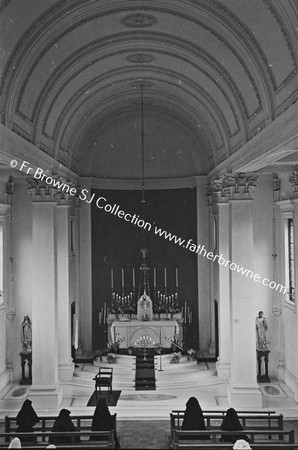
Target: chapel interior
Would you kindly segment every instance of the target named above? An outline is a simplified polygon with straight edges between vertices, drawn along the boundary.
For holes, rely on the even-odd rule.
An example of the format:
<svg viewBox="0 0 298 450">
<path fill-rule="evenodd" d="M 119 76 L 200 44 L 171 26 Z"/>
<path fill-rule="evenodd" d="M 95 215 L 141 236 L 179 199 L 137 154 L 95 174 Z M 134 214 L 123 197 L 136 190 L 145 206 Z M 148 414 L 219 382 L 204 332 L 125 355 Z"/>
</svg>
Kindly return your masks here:
<svg viewBox="0 0 298 450">
<path fill-rule="evenodd" d="M 187 399 L 194 394 L 205 409 L 277 410 L 290 420 L 298 420 L 298 127 L 298 38 L 298 8 L 296 0 L 1 0 L 0 5 L 1 30 L 0 133 L 0 420 L 7 414 L 15 415 L 26 398 L 31 398 L 36 411 L 57 413 L 62 406 L 78 414 L 92 413 L 85 404 L 95 389 L 93 378 L 101 365 L 113 367 L 113 387 L 121 392 L 117 405 L 110 408 L 120 419 L 168 419 L 171 409 L 184 409 Z M 149 353 L 155 348 L 155 391 L 136 390 L 134 383 L 134 355 L 143 349 Z M 260 310 L 266 319 L 261 345 L 257 318 Z M 106 360 L 114 348 L 118 348 L 114 360 Z"/>
</svg>

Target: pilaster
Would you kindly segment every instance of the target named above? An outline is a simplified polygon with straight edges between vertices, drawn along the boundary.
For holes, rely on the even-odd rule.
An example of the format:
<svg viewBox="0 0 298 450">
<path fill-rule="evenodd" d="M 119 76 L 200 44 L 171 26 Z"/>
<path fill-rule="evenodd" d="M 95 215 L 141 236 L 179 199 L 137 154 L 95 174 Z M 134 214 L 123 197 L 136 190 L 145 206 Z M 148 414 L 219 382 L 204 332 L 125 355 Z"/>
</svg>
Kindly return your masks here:
<svg viewBox="0 0 298 450">
<path fill-rule="evenodd" d="M 211 305 L 210 290 L 209 284 L 205 281 L 209 279 L 209 265 L 210 261 L 204 256 L 204 253 L 199 252 L 197 261 L 198 265 L 198 318 L 200 326 L 199 327 L 199 346 L 200 350 L 207 351 L 209 350 L 209 346 L 212 338 L 210 322 L 215 319 L 211 315 Z M 205 250 L 206 254 L 210 250 L 205 248 L 204 244 L 209 243 L 209 231 L 208 210 L 208 206 L 206 203 L 205 189 L 206 179 L 201 177 L 196 177 L 197 189 L 197 243 Z"/>
<path fill-rule="evenodd" d="M 92 351 L 92 265 L 91 242 L 91 205 L 86 201 L 81 201 L 79 211 L 79 252 L 80 258 L 79 262 L 80 272 L 80 294 L 79 309 L 77 312 L 79 315 L 79 340 L 82 346 L 83 351 Z M 91 195 L 91 183 L 86 184 L 83 189 L 88 189 L 89 194 Z"/>
<path fill-rule="evenodd" d="M 70 299 L 70 251 L 69 246 L 70 242 L 69 229 L 69 206 L 65 201 L 60 198 L 56 209 L 57 241 L 57 291 L 58 327 L 59 343 L 58 347 L 59 351 L 58 364 L 59 381 L 67 381 L 73 378 L 74 365 L 71 356 L 71 322 Z"/>
<path fill-rule="evenodd" d="M 57 259 L 56 248 L 56 202 L 54 189 L 29 178 L 28 183 L 28 189 L 32 199 L 33 222 L 32 247 L 34 257 L 32 262 L 34 278 L 32 285 L 32 366 L 33 383 L 30 392 L 30 397 L 37 408 L 58 408 L 62 399 L 62 393 L 58 377 L 58 332 L 57 309 L 56 270 Z"/>
<path fill-rule="evenodd" d="M 242 267 L 254 271 L 253 240 L 253 213 L 252 208 L 253 194 L 257 181 L 256 175 L 240 173 L 241 174 L 227 174 L 216 180 L 211 181 L 208 187 L 209 193 L 212 198 L 218 221 L 218 266 L 219 302 L 219 333 L 220 351 L 217 366 L 219 378 L 230 380 L 228 388 L 228 398 L 232 406 L 260 407 L 262 403 L 262 396 L 256 381 L 256 351 L 255 322 L 256 310 L 254 290 L 254 281 L 248 277 L 237 272 L 237 267 Z"/>
</svg>

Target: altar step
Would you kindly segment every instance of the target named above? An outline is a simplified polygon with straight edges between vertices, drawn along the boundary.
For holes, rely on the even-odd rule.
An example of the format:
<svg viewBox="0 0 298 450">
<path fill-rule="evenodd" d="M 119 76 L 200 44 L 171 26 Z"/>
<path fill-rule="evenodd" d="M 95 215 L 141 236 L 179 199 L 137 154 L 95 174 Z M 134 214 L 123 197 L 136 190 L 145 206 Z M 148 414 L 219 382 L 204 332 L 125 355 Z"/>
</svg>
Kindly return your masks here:
<svg viewBox="0 0 298 450">
<path fill-rule="evenodd" d="M 141 353 L 136 356 L 136 361 L 135 384 L 135 390 L 156 390 L 155 377 L 154 356 L 142 353 Z"/>
</svg>

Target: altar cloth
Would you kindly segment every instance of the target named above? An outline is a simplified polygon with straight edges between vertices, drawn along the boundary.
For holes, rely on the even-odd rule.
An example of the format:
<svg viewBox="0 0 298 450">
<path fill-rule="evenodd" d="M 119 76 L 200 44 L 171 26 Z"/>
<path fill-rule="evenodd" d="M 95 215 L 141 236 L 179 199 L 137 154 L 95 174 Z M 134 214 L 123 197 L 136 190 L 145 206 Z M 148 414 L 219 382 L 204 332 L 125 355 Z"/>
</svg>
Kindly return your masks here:
<svg viewBox="0 0 298 450">
<path fill-rule="evenodd" d="M 133 347 L 137 340 L 144 336 L 150 339 L 151 337 L 152 346 L 161 342 L 161 346 L 165 348 L 170 348 L 171 344 L 169 340 L 173 340 L 175 336 L 180 335 L 179 325 L 175 318 L 171 320 L 149 321 L 144 321 L 132 320 L 128 322 L 126 321 L 115 320 L 111 325 L 111 338 L 113 342 L 118 341 L 120 345 L 120 348 L 124 348 Z"/>
</svg>

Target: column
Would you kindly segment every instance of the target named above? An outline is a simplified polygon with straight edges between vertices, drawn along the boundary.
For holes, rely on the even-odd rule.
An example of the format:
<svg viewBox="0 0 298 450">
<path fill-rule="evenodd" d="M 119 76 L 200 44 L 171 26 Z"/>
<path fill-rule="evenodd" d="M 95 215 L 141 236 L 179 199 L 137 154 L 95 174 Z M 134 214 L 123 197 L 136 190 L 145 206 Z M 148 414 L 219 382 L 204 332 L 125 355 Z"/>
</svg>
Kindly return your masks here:
<svg viewBox="0 0 298 450">
<path fill-rule="evenodd" d="M 248 276 L 243 275 L 235 270 L 236 265 L 254 271 L 253 213 L 253 203 L 252 196 L 256 183 L 256 177 L 243 174 L 226 176 L 226 185 L 229 189 L 230 205 L 230 279 L 230 314 L 231 336 L 231 373 L 230 384 L 228 388 L 228 397 L 230 404 L 234 407 L 262 407 L 262 395 L 256 381 L 257 364 L 256 359 L 256 341 L 255 320 L 257 313 L 257 307 L 255 297 L 255 281 Z"/>
<path fill-rule="evenodd" d="M 32 197 L 33 216 L 32 245 L 33 255 L 32 266 L 34 277 L 32 281 L 32 362 L 33 382 L 29 396 L 36 408 L 58 409 L 62 399 L 62 393 L 58 377 L 58 332 L 56 278 L 56 224 L 56 202 L 54 196 L 54 190 L 48 186 L 43 185 L 35 180 L 29 180 L 29 192 Z"/>
<path fill-rule="evenodd" d="M 61 199 L 58 203 L 56 210 L 57 238 L 57 294 L 58 324 L 59 347 L 58 356 L 58 373 L 60 381 L 67 381 L 73 378 L 74 365 L 71 356 L 71 322 L 70 299 L 70 250 L 69 246 L 70 242 L 69 229 L 69 205 L 61 203 Z"/>
<path fill-rule="evenodd" d="M 210 321 L 215 319 L 211 317 L 211 305 L 209 279 L 209 261 L 206 257 L 206 254 L 210 251 L 209 246 L 209 235 L 208 206 L 206 200 L 206 177 L 196 176 L 197 193 L 197 244 L 202 246 L 198 253 L 198 257 L 197 261 L 198 265 L 198 309 L 199 331 L 199 350 L 208 351 L 211 340 L 211 336 Z"/>
<path fill-rule="evenodd" d="M 11 356 L 12 352 L 11 345 L 12 328 L 11 325 L 15 316 L 15 312 L 13 308 L 11 308 L 9 295 L 10 291 L 10 279 L 11 277 L 9 260 L 10 252 L 10 224 L 9 217 L 10 205 L 4 203 L 4 199 L 0 194 L 0 268 L 1 272 L 0 291 L 0 340 L 1 344 L 0 349 L 0 392 L 12 379 L 12 373 Z"/>
<path fill-rule="evenodd" d="M 210 304 L 210 334 L 209 351 L 209 355 L 215 355 L 215 310 L 214 306 L 215 294 L 215 270 L 213 262 L 209 260 L 209 282 Z M 215 235 L 216 231 L 214 225 L 215 217 L 213 213 L 212 202 L 210 202 L 208 197 L 209 226 L 209 247 L 210 251 L 215 252 L 215 242 L 216 238 Z"/>
<path fill-rule="evenodd" d="M 295 309 L 296 313 L 295 315 L 296 333 L 298 333 L 298 171 L 296 170 L 290 176 L 289 180 L 292 185 L 293 192 L 294 194 L 294 198 L 292 202 L 294 206 L 293 215 L 294 237 L 294 244 L 295 266 L 294 272 L 295 292 Z M 295 386 L 294 391 L 295 401 L 298 402 L 298 376 L 295 376 Z M 293 358 L 295 354 L 297 355 L 297 351 L 295 352 L 293 349 Z"/>
<path fill-rule="evenodd" d="M 231 371 L 231 357 L 230 306 L 230 272 L 229 268 L 222 264 L 223 259 L 228 260 L 230 259 L 229 250 L 229 203 L 225 202 L 218 202 L 215 207 L 217 214 L 218 242 L 217 247 L 217 255 L 224 257 L 215 262 L 218 266 L 218 290 L 219 312 L 219 356 L 216 365 L 218 378 L 225 380 L 229 380 Z"/>
<path fill-rule="evenodd" d="M 92 266 L 91 243 L 91 205 L 85 201 L 81 201 L 79 211 L 79 234 L 80 276 L 80 288 L 79 311 L 78 310 L 79 318 L 79 338 L 83 351 L 92 351 Z M 91 198 L 91 188 L 89 184 L 88 188 L 89 196 Z"/>
</svg>

